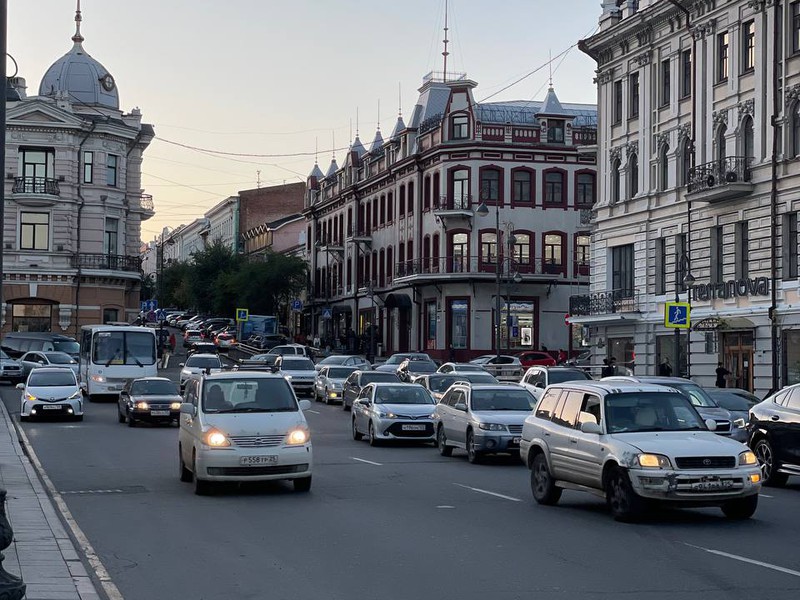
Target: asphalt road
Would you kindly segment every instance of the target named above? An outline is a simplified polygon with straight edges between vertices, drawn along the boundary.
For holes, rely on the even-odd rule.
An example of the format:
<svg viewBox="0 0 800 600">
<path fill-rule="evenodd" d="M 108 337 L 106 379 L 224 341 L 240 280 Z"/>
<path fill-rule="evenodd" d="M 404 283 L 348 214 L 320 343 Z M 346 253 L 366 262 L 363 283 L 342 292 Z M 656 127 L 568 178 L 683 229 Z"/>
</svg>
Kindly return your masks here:
<svg viewBox="0 0 800 600">
<path fill-rule="evenodd" d="M 601 499 L 568 490 L 557 507 L 539 507 L 532 502 L 527 469 L 513 460 L 500 458 L 483 465 L 470 465 L 462 451 L 443 459 L 431 445 L 372 448 L 350 438 L 348 415 L 340 407 L 317 404 L 307 413 L 315 449 L 314 482 L 311 494 L 294 494 L 289 484 L 231 486 L 210 497 L 194 496 L 191 486 L 178 481 L 176 428 L 140 426 L 132 429 L 117 423 L 115 404 L 89 404 L 83 423 L 32 422 L 22 425 L 47 472 L 126 600 L 284 599 L 299 600 L 351 600 L 355 598 L 401 600 L 429 595 L 444 599 L 518 599 L 627 598 L 716 600 L 764 598 L 794 600 L 800 596 L 799 518 L 800 478 L 794 478 L 786 489 L 766 489 L 755 518 L 745 522 L 728 522 L 717 509 L 665 511 L 642 525 L 614 523 Z M 0 393 L 11 415 L 19 415 L 18 391 L 3 384 Z"/>
</svg>

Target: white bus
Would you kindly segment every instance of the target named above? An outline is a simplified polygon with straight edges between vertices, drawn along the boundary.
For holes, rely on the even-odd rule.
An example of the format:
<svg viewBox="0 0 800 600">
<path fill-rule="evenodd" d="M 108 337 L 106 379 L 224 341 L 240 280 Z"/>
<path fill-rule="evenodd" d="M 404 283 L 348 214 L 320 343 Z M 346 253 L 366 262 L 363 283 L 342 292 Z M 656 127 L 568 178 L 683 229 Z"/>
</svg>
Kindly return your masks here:
<svg viewBox="0 0 800 600">
<path fill-rule="evenodd" d="M 128 380 L 157 375 L 156 333 L 154 329 L 136 326 L 94 325 L 82 326 L 80 342 L 80 383 L 90 402 L 95 396 L 109 394 L 118 395 Z"/>
</svg>

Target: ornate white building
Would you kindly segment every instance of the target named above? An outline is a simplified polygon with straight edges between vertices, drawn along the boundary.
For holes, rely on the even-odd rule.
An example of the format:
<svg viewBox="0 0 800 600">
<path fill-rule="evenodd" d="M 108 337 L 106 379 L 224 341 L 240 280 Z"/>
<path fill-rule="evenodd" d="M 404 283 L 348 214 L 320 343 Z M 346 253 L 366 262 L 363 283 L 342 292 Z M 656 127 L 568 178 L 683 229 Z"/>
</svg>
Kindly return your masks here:
<svg viewBox="0 0 800 600">
<path fill-rule="evenodd" d="M 50 331 L 75 335 L 82 324 L 133 319 L 139 310 L 141 221 L 154 216 L 153 197 L 143 194 L 141 179 L 142 154 L 154 137 L 153 127 L 143 123 L 138 108 L 127 114 L 120 110 L 117 83 L 107 69 L 85 51 L 80 28 L 82 15 L 78 10 L 72 49 L 49 68 L 39 86 L 39 96 L 27 97 L 23 78 L 11 79 L 16 92 L 7 97 L 6 162 L 4 166 L 5 203 L 3 303 L 1 312 L 3 330 Z"/>
<path fill-rule="evenodd" d="M 800 1 L 645 0 L 640 2 L 605 0 L 598 33 L 581 43 L 581 49 L 598 62 L 598 147 L 600 187 L 592 246 L 591 294 L 571 298 L 572 321 L 587 326 L 589 342 L 599 349 L 598 356 L 615 356 L 620 363 L 635 363 L 635 372 L 655 374 L 661 362 L 675 355 L 674 332 L 665 326 L 665 303 L 678 300 L 691 303 L 691 330 L 679 334 L 679 364 L 672 367 L 706 385 L 713 385 L 718 361 L 732 373 L 730 384 L 762 394 L 775 387 L 800 381 L 800 294 L 798 290 L 798 226 L 800 163 Z"/>
</svg>

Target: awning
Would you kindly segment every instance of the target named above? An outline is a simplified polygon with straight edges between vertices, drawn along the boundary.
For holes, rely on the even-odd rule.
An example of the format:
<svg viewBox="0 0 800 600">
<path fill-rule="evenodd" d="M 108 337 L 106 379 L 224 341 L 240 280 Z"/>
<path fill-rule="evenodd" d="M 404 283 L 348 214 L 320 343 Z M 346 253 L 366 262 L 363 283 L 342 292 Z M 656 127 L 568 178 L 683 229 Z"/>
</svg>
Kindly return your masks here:
<svg viewBox="0 0 800 600">
<path fill-rule="evenodd" d="M 404 309 L 412 307 L 412 301 L 408 294 L 396 293 L 390 293 L 385 296 L 384 301 L 385 308 L 399 308 Z"/>
<path fill-rule="evenodd" d="M 745 317 L 735 317 L 708 317 L 698 321 L 693 325 L 692 330 L 698 331 L 740 330 L 749 329 L 754 329 L 755 325 L 751 320 Z"/>
<path fill-rule="evenodd" d="M 352 307 L 348 304 L 342 304 L 340 305 L 333 305 L 332 310 L 333 314 L 352 313 Z"/>
</svg>

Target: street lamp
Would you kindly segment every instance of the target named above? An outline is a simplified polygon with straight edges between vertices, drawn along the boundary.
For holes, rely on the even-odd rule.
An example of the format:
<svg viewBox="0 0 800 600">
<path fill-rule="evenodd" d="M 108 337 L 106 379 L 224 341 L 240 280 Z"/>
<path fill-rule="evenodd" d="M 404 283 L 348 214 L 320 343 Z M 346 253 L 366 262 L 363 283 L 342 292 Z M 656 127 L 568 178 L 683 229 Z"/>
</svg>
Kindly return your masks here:
<svg viewBox="0 0 800 600">
<path fill-rule="evenodd" d="M 696 281 L 690 270 L 690 263 L 689 258 L 684 251 L 675 262 L 675 303 L 680 301 L 679 294 L 680 290 L 679 279 L 681 273 L 684 273 L 682 281 L 687 290 L 687 298 L 690 298 L 689 289 Z M 678 370 L 678 375 L 680 375 L 681 368 L 680 355 L 680 329 L 675 327 L 674 334 L 674 368 Z M 690 370 L 688 357 L 690 338 L 690 329 L 687 329 L 687 348 L 686 377 L 688 378 L 690 374 Z"/>
<path fill-rule="evenodd" d="M 499 366 L 500 361 L 501 343 L 500 331 L 501 299 L 501 279 L 500 275 L 501 265 L 498 255 L 496 262 L 496 294 L 495 317 L 495 336 L 496 362 Z M 489 210 L 485 203 L 488 195 L 486 190 L 481 190 L 481 202 L 475 212 L 479 216 L 488 216 Z M 499 249 L 501 234 L 500 227 L 499 204 L 499 198 L 495 203 L 496 231 L 496 242 L 499 255 Z"/>
<path fill-rule="evenodd" d="M 375 334 L 376 310 L 374 288 L 374 284 L 371 280 L 367 288 L 367 294 L 370 298 L 371 302 L 371 313 L 369 329 L 369 347 L 367 351 L 366 359 L 370 364 L 374 362 Z"/>
</svg>

